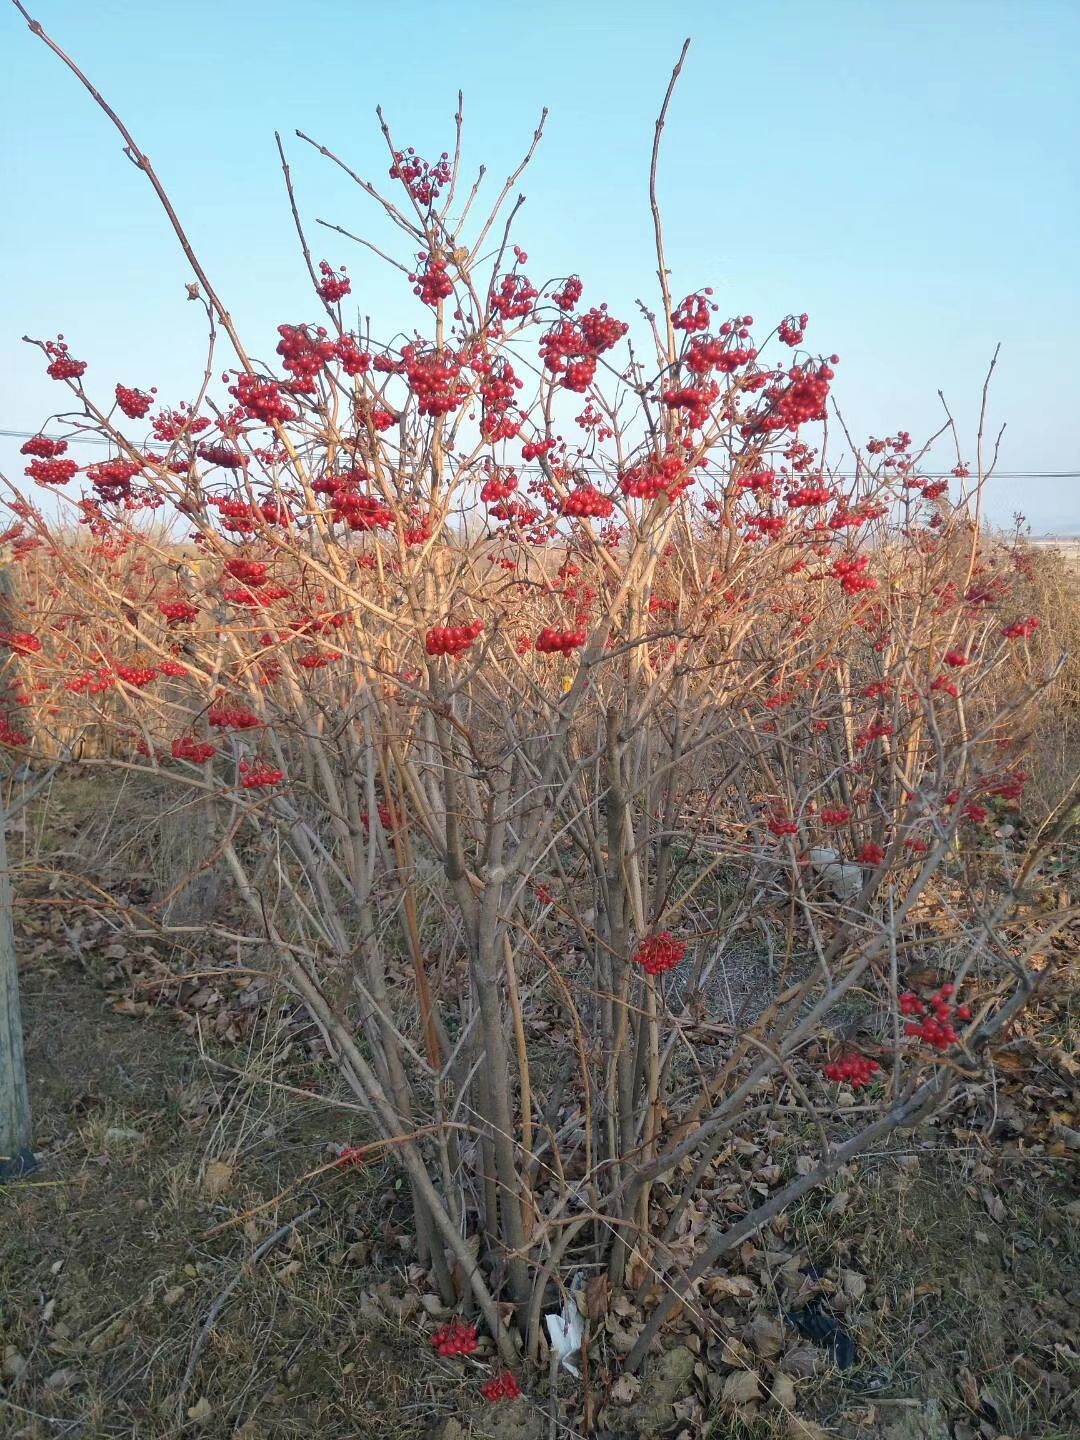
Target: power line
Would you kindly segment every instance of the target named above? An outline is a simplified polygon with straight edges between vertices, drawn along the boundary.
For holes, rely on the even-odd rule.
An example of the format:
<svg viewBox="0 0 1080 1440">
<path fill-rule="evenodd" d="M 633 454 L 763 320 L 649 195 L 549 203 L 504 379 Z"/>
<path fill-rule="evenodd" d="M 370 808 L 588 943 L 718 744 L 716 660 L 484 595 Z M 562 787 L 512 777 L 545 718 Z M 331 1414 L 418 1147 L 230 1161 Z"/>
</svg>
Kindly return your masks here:
<svg viewBox="0 0 1080 1440">
<path fill-rule="evenodd" d="M 1080 479 L 1080 470 L 1046 471 L 998 471 L 994 472 L 993 478 L 1013 480 L 1052 479 Z M 99 436 L 75 433 L 67 435 L 47 434 L 43 437 L 52 440 L 64 440 L 71 444 L 96 445 L 109 445 L 111 441 Z M 28 432 L 0 428 L 0 437 L 26 440 L 34 438 L 43 432 Z M 945 472 L 920 472 L 931 478 L 951 478 L 953 471 Z M 841 471 L 835 472 L 836 478 L 847 479 L 855 478 L 855 472 Z M 538 471 L 539 467 L 526 465 L 514 467 L 521 471 Z"/>
</svg>

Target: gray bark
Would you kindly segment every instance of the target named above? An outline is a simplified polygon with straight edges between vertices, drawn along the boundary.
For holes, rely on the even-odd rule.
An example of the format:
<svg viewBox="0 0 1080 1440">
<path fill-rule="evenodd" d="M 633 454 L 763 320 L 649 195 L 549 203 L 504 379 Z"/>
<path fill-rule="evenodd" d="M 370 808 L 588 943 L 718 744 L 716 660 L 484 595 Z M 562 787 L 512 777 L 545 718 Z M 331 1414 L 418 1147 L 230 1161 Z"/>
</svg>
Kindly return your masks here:
<svg viewBox="0 0 1080 1440">
<path fill-rule="evenodd" d="M 24 1173 L 35 1166 L 30 1146 L 30 1110 L 26 1077 L 12 916 L 12 893 L 6 853 L 6 817 L 0 810 L 0 1180 Z"/>
</svg>

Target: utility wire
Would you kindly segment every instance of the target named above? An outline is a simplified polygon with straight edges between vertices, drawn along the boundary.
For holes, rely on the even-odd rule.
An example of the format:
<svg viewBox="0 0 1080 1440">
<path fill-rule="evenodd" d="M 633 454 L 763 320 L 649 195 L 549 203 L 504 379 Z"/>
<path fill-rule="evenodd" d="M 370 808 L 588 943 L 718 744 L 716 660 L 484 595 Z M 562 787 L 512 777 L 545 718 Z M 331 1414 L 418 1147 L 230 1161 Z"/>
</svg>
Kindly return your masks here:
<svg viewBox="0 0 1080 1440">
<path fill-rule="evenodd" d="M 1005 471 L 997 470 L 992 478 L 1015 480 L 1052 479 L 1080 479 L 1080 470 L 1044 471 Z M 65 435 L 47 434 L 45 438 L 56 440 L 65 440 L 70 444 L 97 445 L 109 445 L 109 441 L 103 437 L 76 433 Z M 35 438 L 40 432 L 29 432 L 0 428 L 0 437 L 23 439 Z M 855 478 L 855 472 L 841 471 L 835 473 L 837 477 L 846 479 Z M 934 478 L 948 478 L 953 474 L 949 471 L 936 475 L 932 472 L 921 472 Z M 521 472 L 539 471 L 539 467 L 526 465 L 515 467 Z"/>
</svg>

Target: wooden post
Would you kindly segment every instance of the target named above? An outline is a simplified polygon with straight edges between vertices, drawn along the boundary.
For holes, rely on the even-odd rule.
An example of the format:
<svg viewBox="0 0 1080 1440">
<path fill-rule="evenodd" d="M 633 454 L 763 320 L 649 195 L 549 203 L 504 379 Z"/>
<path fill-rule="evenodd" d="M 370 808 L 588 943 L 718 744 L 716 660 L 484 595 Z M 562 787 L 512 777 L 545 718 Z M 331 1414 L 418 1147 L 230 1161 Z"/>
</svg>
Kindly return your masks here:
<svg viewBox="0 0 1080 1440">
<path fill-rule="evenodd" d="M 30 1146 L 30 1109 L 25 1067 L 12 913 L 12 890 L 7 865 L 6 836 L 6 814 L 0 808 L 0 1181 L 15 1178 L 36 1168 L 36 1161 Z"/>
<path fill-rule="evenodd" d="M 7 813 L 0 801 L 0 1182 L 28 1173 L 37 1166 L 30 1144 L 30 1112 L 25 1066 L 12 912 L 12 887 L 8 871 L 6 837 Z M 13 602 L 13 569 L 0 554 L 0 622 L 10 621 Z M 0 714 L 9 710 L 8 672 L 11 661 L 10 655 L 0 677 Z"/>
</svg>

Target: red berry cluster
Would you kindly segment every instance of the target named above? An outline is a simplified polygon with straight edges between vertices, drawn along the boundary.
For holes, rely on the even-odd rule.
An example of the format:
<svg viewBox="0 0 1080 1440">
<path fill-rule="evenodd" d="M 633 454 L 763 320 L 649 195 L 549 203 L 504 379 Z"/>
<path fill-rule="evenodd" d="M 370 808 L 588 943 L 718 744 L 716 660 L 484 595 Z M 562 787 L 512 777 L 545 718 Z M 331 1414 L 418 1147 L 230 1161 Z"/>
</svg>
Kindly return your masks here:
<svg viewBox="0 0 1080 1440">
<path fill-rule="evenodd" d="M 731 325 L 727 323 L 720 330 L 720 337 L 701 336 L 692 341 L 686 350 L 683 358 L 686 368 L 701 378 L 715 370 L 728 376 L 757 358 L 757 350 L 751 345 L 740 345 L 733 342 Z M 750 384 L 751 377 L 745 377 L 742 388 L 749 389 L 761 388 L 758 383 Z M 738 335 L 744 338 L 750 333 L 744 328 L 739 328 Z"/>
<path fill-rule="evenodd" d="M 15 748 L 26 746 L 29 742 L 29 737 L 24 733 L 14 728 L 6 717 L 0 717 L 0 745 Z"/>
<path fill-rule="evenodd" d="M 672 324 L 674 328 L 683 330 L 688 334 L 705 331 L 709 328 L 711 314 L 718 308 L 706 298 L 712 294 L 711 288 L 706 288 L 703 292 L 686 296 L 674 311 L 672 317 Z"/>
<path fill-rule="evenodd" d="M 882 846 L 873 842 L 865 842 L 855 858 L 857 864 L 873 867 L 881 865 L 885 856 L 885 852 Z"/>
<path fill-rule="evenodd" d="M 540 339 L 539 349 L 545 368 L 562 377 L 562 387 L 578 393 L 586 392 L 594 377 L 599 355 L 612 348 L 627 331 L 628 326 L 607 314 L 606 305 L 589 311 L 577 321 L 562 320 L 553 325 Z"/>
<path fill-rule="evenodd" d="M 76 360 L 70 357 L 67 345 L 59 334 L 56 342 L 50 341 L 45 344 L 45 351 L 50 357 L 50 363 L 47 367 L 47 374 L 53 379 L 62 381 L 81 378 L 87 368 L 87 362 Z"/>
<path fill-rule="evenodd" d="M 171 753 L 173 758 L 177 760 L 187 760 L 194 764 L 203 764 L 216 754 L 216 747 L 211 743 L 198 741 L 191 737 L 185 737 L 174 738 L 171 745 Z"/>
<path fill-rule="evenodd" d="M 663 402 L 671 409 L 685 412 L 686 421 L 691 429 L 703 429 L 711 413 L 711 408 L 720 397 L 720 389 L 716 382 L 711 382 L 707 385 L 675 387 L 662 391 Z"/>
<path fill-rule="evenodd" d="M 433 307 L 453 294 L 453 283 L 447 273 L 447 259 L 423 253 L 419 257 L 423 264 L 423 268 L 408 276 L 414 287 L 414 293 L 426 304 Z"/>
<path fill-rule="evenodd" d="M 158 672 L 155 668 L 135 666 L 117 663 L 115 667 L 116 676 L 126 683 L 136 688 L 144 688 L 157 678 Z"/>
<path fill-rule="evenodd" d="M 580 299 L 583 292 L 583 284 L 578 276 L 568 277 L 561 288 L 552 293 L 552 300 L 558 308 L 564 311 L 568 311 L 574 308 Z"/>
<path fill-rule="evenodd" d="M 626 470 L 620 478 L 620 490 L 629 497 L 652 501 L 662 494 L 672 502 L 686 489 L 690 482 L 685 458 L 677 453 L 670 453 L 663 456 L 653 456 L 643 465 Z"/>
<path fill-rule="evenodd" d="M 856 748 L 862 749 L 867 747 L 876 740 L 889 737 L 894 733 L 894 727 L 890 722 L 878 721 L 872 723 L 861 731 L 856 733 L 854 740 Z"/>
<path fill-rule="evenodd" d="M 822 807 L 820 814 L 821 822 L 827 826 L 839 826 L 844 824 L 851 818 L 851 811 L 847 807 L 841 806 Z"/>
<path fill-rule="evenodd" d="M 505 320 L 524 317 L 530 314 L 538 297 L 538 291 L 524 274 L 510 273 L 502 276 L 498 289 L 491 295 L 491 310 Z"/>
<path fill-rule="evenodd" d="M 786 816 L 774 815 L 767 821 L 769 832 L 778 837 L 795 836 L 798 832 L 798 824 Z"/>
<path fill-rule="evenodd" d="M 249 790 L 268 788 L 278 785 L 283 780 L 283 770 L 269 767 L 261 762 L 256 762 L 250 766 L 247 761 L 240 761 L 239 768 L 242 788 Z"/>
<path fill-rule="evenodd" d="M 378 803 L 376 809 L 378 820 L 383 829 L 388 831 L 393 829 L 391 813 L 388 806 L 382 803 Z M 364 812 L 360 817 L 360 821 L 366 832 L 371 828 L 368 813 Z"/>
<path fill-rule="evenodd" d="M 437 626 L 429 630 L 425 638 L 425 648 L 428 655 L 454 657 L 467 651 L 483 631 L 483 623 L 477 620 L 466 626 L 449 627 Z"/>
<path fill-rule="evenodd" d="M 77 462 L 69 458 L 43 459 L 34 458 L 25 469 L 25 474 L 40 484 L 51 485 L 62 485 L 71 480 L 79 469 Z"/>
<path fill-rule="evenodd" d="M 318 294 L 328 304 L 335 304 L 351 292 L 351 283 L 346 274 L 346 267 L 342 265 L 339 272 L 334 270 L 326 260 L 321 260 L 319 266 L 321 278 L 316 287 Z"/>
<path fill-rule="evenodd" d="M 536 638 L 535 649 L 541 653 L 560 653 L 568 654 L 586 643 L 586 630 L 582 628 L 567 631 L 557 630 L 551 627 L 544 627 Z"/>
<path fill-rule="evenodd" d="M 260 727 L 262 723 L 258 716 L 246 709 L 221 706 L 211 706 L 207 713 L 208 724 L 213 728 L 246 730 Z"/>
<path fill-rule="evenodd" d="M 461 380 L 462 360 L 449 351 L 433 349 L 423 351 L 411 344 L 402 348 L 403 373 L 410 387 L 417 398 L 419 413 L 423 415 L 440 416 L 448 414 L 460 405 L 468 393 L 468 385 Z"/>
<path fill-rule="evenodd" d="M 831 578 L 838 579 L 845 594 L 853 595 L 866 591 L 877 590 L 879 583 L 877 579 L 867 574 L 871 557 L 864 555 L 838 558 L 834 563 L 828 573 Z"/>
<path fill-rule="evenodd" d="M 380 528 L 388 528 L 393 525 L 394 518 L 393 511 L 382 502 L 374 497 L 359 492 L 349 482 L 336 487 L 332 492 L 331 516 L 333 520 L 344 523 L 352 532 L 365 532 Z"/>
<path fill-rule="evenodd" d="M 486 504 L 497 504 L 509 499 L 516 489 L 519 483 L 518 477 L 513 471 L 509 471 L 504 474 L 493 474 L 485 482 L 480 493 L 480 500 Z"/>
<path fill-rule="evenodd" d="M 442 188 L 450 182 L 452 172 L 447 152 L 443 152 L 438 161 L 433 166 L 418 156 L 413 148 L 409 147 L 406 151 L 394 151 L 394 162 L 389 171 L 390 178 L 401 180 L 413 200 L 423 207 L 430 206 L 438 197 Z"/>
<path fill-rule="evenodd" d="M 800 487 L 789 492 L 786 497 L 786 502 L 790 508 L 808 508 L 825 504 L 832 498 L 832 492 L 829 487 L 822 485 L 809 485 Z"/>
<path fill-rule="evenodd" d="M 118 406 L 129 419 L 141 419 L 146 416 L 153 402 L 152 395 L 157 392 L 153 390 L 149 394 L 117 383 L 115 390 L 115 396 Z"/>
<path fill-rule="evenodd" d="M 970 663 L 967 655 L 962 651 L 956 649 L 952 649 L 944 653 L 943 659 L 943 663 L 953 668 L 964 668 Z"/>
<path fill-rule="evenodd" d="M 91 465 L 87 469 L 87 476 L 100 498 L 107 502 L 118 502 L 127 498 L 130 493 L 131 481 L 141 470 L 141 465 L 135 461 L 118 457 L 110 460 Z"/>
<path fill-rule="evenodd" d="M 47 459 L 61 455 L 68 450 L 68 441 L 52 439 L 42 434 L 38 434 L 26 440 L 20 448 L 20 453 L 24 455 Z"/>
<path fill-rule="evenodd" d="M 444 1358 L 470 1355 L 476 1351 L 478 1343 L 476 1328 L 459 1320 L 453 1320 L 437 1329 L 431 1337 L 431 1344 L 438 1355 Z"/>
<path fill-rule="evenodd" d="M 1039 620 L 1033 616 L 1015 621 L 1001 630 L 1002 636 L 1007 639 L 1025 639 L 1030 637 L 1039 626 Z"/>
<path fill-rule="evenodd" d="M 0 633 L 0 645 L 4 645 L 17 654 L 27 655 L 40 652 L 42 647 L 39 639 L 31 633 L 25 632 L 6 633 Z"/>
<path fill-rule="evenodd" d="M 809 317 L 805 312 L 799 316 L 789 315 L 783 320 L 778 328 L 778 337 L 784 343 L 792 347 L 802 344 Z"/>
<path fill-rule="evenodd" d="M 607 519 L 615 512 L 613 502 L 590 485 L 584 484 L 568 493 L 561 503 L 560 507 L 562 515 L 570 517 Z"/>
<path fill-rule="evenodd" d="M 277 381 L 264 379 L 247 372 L 241 372 L 237 377 L 235 384 L 229 387 L 229 392 L 243 409 L 247 417 L 265 424 L 284 423 L 296 419 L 297 411 L 286 403 L 281 387 Z"/>
<path fill-rule="evenodd" d="M 675 968 L 682 960 L 687 948 L 685 941 L 674 938 L 668 931 L 663 931 L 642 941 L 634 952 L 633 961 L 652 977 Z"/>
<path fill-rule="evenodd" d="M 293 389 L 309 394 L 314 389 L 315 378 L 336 355 L 335 344 L 329 340 L 323 327 L 314 328 L 282 324 L 277 327 L 280 339 L 275 351 L 282 359 L 282 366 L 294 376 Z"/>
<path fill-rule="evenodd" d="M 480 1392 L 484 1399 L 491 1403 L 495 1403 L 501 1400 L 513 1400 L 519 1398 L 521 1394 L 520 1386 L 512 1373 L 508 1371 L 480 1385 Z"/>
<path fill-rule="evenodd" d="M 473 360 L 477 381 L 477 391 L 483 406 L 481 430 L 484 439 L 490 443 L 516 438 L 520 432 L 524 417 L 513 407 L 517 391 L 523 388 L 523 381 L 517 377 L 509 361 L 504 356 L 493 360 L 484 355 Z"/>
<path fill-rule="evenodd" d="M 184 434 L 194 435 L 201 433 L 208 428 L 211 422 L 208 417 L 197 417 L 189 411 L 186 403 L 182 402 L 177 408 L 161 410 L 151 421 L 151 429 L 156 439 L 165 443 L 172 443 Z"/>
<path fill-rule="evenodd" d="M 881 1068 L 878 1061 L 853 1053 L 825 1065 L 823 1072 L 826 1078 L 837 1083 L 848 1083 L 854 1090 L 870 1084 L 875 1073 L 879 1072 Z"/>
<path fill-rule="evenodd" d="M 754 430 L 794 430 L 803 424 L 826 419 L 826 404 L 830 383 L 836 374 L 828 362 L 811 362 L 801 365 L 793 365 L 779 381 L 765 389 L 767 409 L 754 420 L 750 428 Z"/>
<path fill-rule="evenodd" d="M 91 671 L 75 677 L 65 682 L 64 688 L 71 693 L 95 695 L 103 693 L 114 687 L 116 677 L 109 667 L 101 667 L 95 672 Z"/>
<path fill-rule="evenodd" d="M 350 334 L 343 334 L 338 339 L 335 345 L 336 356 L 346 374 L 351 377 L 365 373 L 372 365 L 372 356 L 370 352 L 361 350 L 355 337 Z"/>
<path fill-rule="evenodd" d="M 257 562 L 241 556 L 232 558 L 225 562 L 225 569 L 227 573 L 237 580 L 249 585 L 258 586 L 264 583 L 269 567 L 268 562 Z"/>
<path fill-rule="evenodd" d="M 955 1019 L 965 1023 L 971 1020 L 971 1009 L 966 1005 L 954 1006 L 955 986 L 946 983 L 925 1002 L 913 992 L 905 992 L 899 996 L 899 1007 L 902 1015 L 910 1018 L 903 1031 L 906 1035 L 924 1040 L 941 1053 L 960 1040 L 952 1022 Z"/>
<path fill-rule="evenodd" d="M 186 601 L 177 601 L 168 602 L 158 602 L 158 608 L 170 626 L 194 621 L 199 615 L 198 607 Z"/>
</svg>

